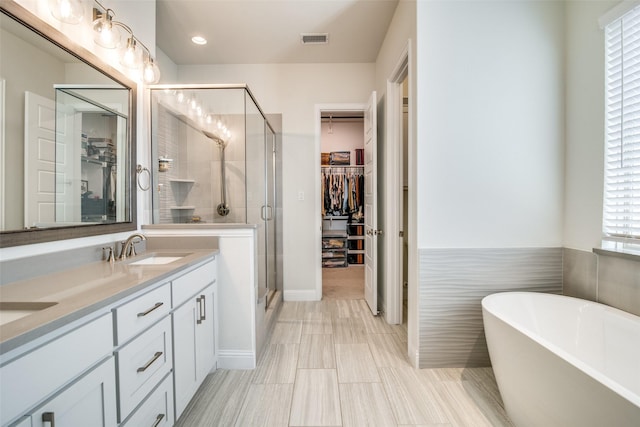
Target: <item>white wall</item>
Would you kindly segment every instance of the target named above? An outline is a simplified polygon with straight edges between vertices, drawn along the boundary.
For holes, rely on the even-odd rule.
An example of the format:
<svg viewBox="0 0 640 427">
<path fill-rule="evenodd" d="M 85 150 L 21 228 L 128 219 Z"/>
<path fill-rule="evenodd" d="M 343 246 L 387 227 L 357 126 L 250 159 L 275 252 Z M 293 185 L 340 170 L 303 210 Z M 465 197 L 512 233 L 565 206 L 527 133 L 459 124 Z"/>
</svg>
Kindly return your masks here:
<svg viewBox="0 0 640 427">
<path fill-rule="evenodd" d="M 319 169 L 319 153 L 315 153 L 315 104 L 365 103 L 374 85 L 375 64 L 242 64 L 238 65 L 178 66 L 178 82 L 189 83 L 247 83 L 265 113 L 282 113 L 283 139 L 283 220 L 284 264 L 283 285 L 285 298 L 315 299 L 316 277 L 315 272 L 320 263 L 320 248 L 316 237 L 321 232 L 313 227 L 314 221 L 320 213 L 316 208 L 320 198 L 319 189 L 315 186 L 316 174 L 312 172 Z M 304 201 L 297 198 L 300 192 L 304 193 Z"/>
<path fill-rule="evenodd" d="M 350 151 L 350 161 L 351 165 L 356 165 L 356 158 L 355 149 L 364 149 L 364 123 L 361 118 L 358 122 L 354 121 L 344 122 L 333 120 L 331 125 L 332 133 L 329 133 L 329 121 L 323 121 L 321 128 L 322 133 L 321 140 L 321 152 L 328 153 L 335 151 Z"/>
<path fill-rule="evenodd" d="M 565 172 L 566 176 L 565 189 L 564 246 L 571 248 L 590 251 L 595 247 L 599 247 L 602 234 L 602 217 L 604 150 L 604 32 L 599 28 L 598 18 L 619 2 L 613 1 L 583 2 L 571 1 L 566 3 L 566 155 Z"/>
<path fill-rule="evenodd" d="M 564 133 L 563 76 L 563 40 L 564 2 L 520 1 L 516 2 L 464 1 L 430 1 L 417 3 L 418 85 L 418 246 L 435 248 L 512 247 L 560 246 L 562 242 L 563 202 Z"/>
</svg>

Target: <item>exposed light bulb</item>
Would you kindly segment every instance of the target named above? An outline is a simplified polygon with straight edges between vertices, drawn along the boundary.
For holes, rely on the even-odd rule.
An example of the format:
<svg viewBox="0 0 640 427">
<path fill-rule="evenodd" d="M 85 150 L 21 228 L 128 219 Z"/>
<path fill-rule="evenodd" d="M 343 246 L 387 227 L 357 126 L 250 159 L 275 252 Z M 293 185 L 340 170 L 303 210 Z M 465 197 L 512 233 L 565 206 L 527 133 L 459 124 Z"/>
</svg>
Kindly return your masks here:
<svg viewBox="0 0 640 427">
<path fill-rule="evenodd" d="M 159 68 L 153 59 L 153 58 L 149 57 L 144 66 L 143 71 L 143 77 L 144 81 L 148 84 L 153 84 L 157 83 L 160 79 L 160 72 Z"/>
<path fill-rule="evenodd" d="M 52 15 L 57 19 L 62 22 L 73 24 L 77 24 L 83 20 L 83 6 L 81 0 L 49 0 L 49 5 Z"/>
<path fill-rule="evenodd" d="M 108 11 L 93 22 L 94 36 L 94 41 L 99 45 L 105 48 L 112 49 L 118 47 L 120 40 L 120 34 L 113 26 L 112 17 Z"/>
<path fill-rule="evenodd" d="M 135 69 L 140 68 L 141 64 L 140 56 L 141 54 L 140 50 L 137 48 L 137 44 L 136 40 L 132 37 L 127 39 L 127 44 L 124 50 L 120 61 L 122 65 L 126 67 L 131 69 Z"/>
</svg>

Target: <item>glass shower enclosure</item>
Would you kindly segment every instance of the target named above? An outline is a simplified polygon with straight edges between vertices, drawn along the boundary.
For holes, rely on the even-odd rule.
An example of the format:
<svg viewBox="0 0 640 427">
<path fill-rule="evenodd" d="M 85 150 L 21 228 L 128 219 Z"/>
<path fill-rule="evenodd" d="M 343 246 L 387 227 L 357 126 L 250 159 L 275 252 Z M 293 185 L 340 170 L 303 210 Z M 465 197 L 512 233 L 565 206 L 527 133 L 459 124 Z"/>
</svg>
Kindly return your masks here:
<svg viewBox="0 0 640 427">
<path fill-rule="evenodd" d="M 258 270 L 259 297 L 267 293 L 267 306 L 276 288 L 276 205 L 277 201 L 276 180 L 277 148 L 275 131 L 246 85 L 163 85 L 151 87 L 151 141 L 153 165 L 153 224 L 189 223 L 194 224 L 253 224 L 257 226 L 259 263 Z"/>
</svg>

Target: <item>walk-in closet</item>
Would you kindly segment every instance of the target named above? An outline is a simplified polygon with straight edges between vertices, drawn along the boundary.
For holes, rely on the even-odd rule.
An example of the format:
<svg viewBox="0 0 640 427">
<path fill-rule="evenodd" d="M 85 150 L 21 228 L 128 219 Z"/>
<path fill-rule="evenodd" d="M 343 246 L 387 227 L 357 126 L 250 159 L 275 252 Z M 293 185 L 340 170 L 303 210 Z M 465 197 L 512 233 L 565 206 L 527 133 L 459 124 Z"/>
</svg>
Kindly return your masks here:
<svg viewBox="0 0 640 427">
<path fill-rule="evenodd" d="M 322 236 L 322 258 L 323 298 L 358 299 L 364 298 L 364 146 L 364 118 L 361 112 L 322 112 L 321 129 L 321 214 L 323 219 Z"/>
</svg>

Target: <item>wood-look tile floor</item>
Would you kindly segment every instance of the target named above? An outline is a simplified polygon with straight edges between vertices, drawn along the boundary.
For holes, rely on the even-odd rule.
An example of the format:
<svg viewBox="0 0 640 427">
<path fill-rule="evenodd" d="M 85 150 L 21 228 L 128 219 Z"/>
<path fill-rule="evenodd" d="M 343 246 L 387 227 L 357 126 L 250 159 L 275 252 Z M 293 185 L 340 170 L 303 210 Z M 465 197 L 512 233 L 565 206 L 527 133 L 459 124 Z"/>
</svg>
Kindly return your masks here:
<svg viewBox="0 0 640 427">
<path fill-rule="evenodd" d="M 364 300 L 325 299 L 318 302 L 284 302 L 270 338 L 255 371 L 218 370 L 208 377 L 176 425 L 180 427 L 222 426 L 226 427 L 277 426 L 511 426 L 503 407 L 491 368 L 413 369 L 406 358 L 406 327 L 389 325 L 380 317 L 373 317 Z"/>
</svg>

